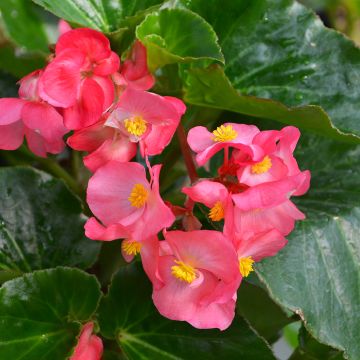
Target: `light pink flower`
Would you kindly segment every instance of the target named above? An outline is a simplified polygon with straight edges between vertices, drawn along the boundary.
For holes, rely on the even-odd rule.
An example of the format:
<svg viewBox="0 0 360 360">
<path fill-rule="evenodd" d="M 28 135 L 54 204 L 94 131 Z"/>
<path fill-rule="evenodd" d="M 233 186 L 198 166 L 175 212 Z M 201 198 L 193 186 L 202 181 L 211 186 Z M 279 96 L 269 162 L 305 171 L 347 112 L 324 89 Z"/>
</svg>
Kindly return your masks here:
<svg viewBox="0 0 360 360">
<path fill-rule="evenodd" d="M 97 335 L 92 335 L 94 323 L 90 322 L 85 324 L 81 332 L 80 337 L 76 346 L 73 354 L 69 360 L 101 360 L 102 355 L 103 351 L 103 344 L 101 339 Z"/>
<path fill-rule="evenodd" d="M 103 225 L 93 218 L 89 219 L 85 227 L 86 236 L 95 240 L 110 240 L 127 237 L 131 234 L 130 238 L 140 241 L 156 234 L 161 230 L 172 225 L 175 218 L 172 212 L 165 204 L 161 198 L 159 192 L 159 173 L 162 165 L 157 165 L 149 169 L 151 177 L 150 183 L 146 177 L 145 167 L 137 163 L 123 163 L 116 161 L 111 161 L 104 166 L 99 168 L 94 175 L 90 178 L 87 193 L 87 202 L 94 215 L 101 221 Z"/>
<path fill-rule="evenodd" d="M 37 155 L 42 157 L 46 157 L 46 153 L 56 154 L 61 152 L 64 148 L 63 136 L 67 131 L 63 124 L 63 118 L 52 106 L 41 100 L 38 94 L 38 81 L 42 71 L 37 70 L 21 79 L 19 93 L 20 98 L 6 98 L 0 99 L 0 148 L 6 150 L 16 150 L 22 143 L 25 135 L 30 150 Z"/>
<path fill-rule="evenodd" d="M 125 86 L 131 87 L 138 90 L 147 90 L 151 88 L 154 84 L 155 80 L 152 74 L 149 72 L 147 64 L 147 52 L 145 46 L 138 40 L 136 40 L 130 52 L 128 58 L 124 62 L 121 69 L 121 72 L 116 74 L 114 78 L 115 82 L 120 85 Z"/>
<path fill-rule="evenodd" d="M 196 160 L 199 166 L 203 165 L 216 153 L 223 149 L 229 148 L 230 147 L 240 149 L 254 159 L 259 160 L 264 156 L 261 148 L 252 144 L 254 136 L 259 133 L 259 129 L 255 125 L 250 125 L 231 123 L 225 123 L 212 132 L 209 132 L 204 126 L 198 126 L 191 129 L 188 134 L 187 140 L 190 147 L 196 154 Z"/>
<path fill-rule="evenodd" d="M 206 230 L 190 231 L 191 232 L 173 231 L 165 232 L 165 241 L 161 241 L 160 252 L 158 259 L 156 282 L 153 291 L 153 302 L 161 314 L 169 319 L 186 321 L 195 327 L 200 329 L 213 328 L 226 329 L 231 323 L 234 317 L 236 292 L 241 280 L 236 253 L 232 243 L 221 232 Z"/>
<path fill-rule="evenodd" d="M 70 27 L 69 23 L 62 19 L 60 19 L 58 25 L 58 29 L 60 36 L 69 31 L 72 30 L 71 25 Z"/>
<path fill-rule="evenodd" d="M 163 97 L 153 93 L 127 88 L 120 97 L 118 104 L 106 120 L 105 125 L 115 128 L 124 136 L 128 137 L 131 142 L 139 143 L 142 156 L 160 154 L 165 147 L 169 144 L 175 131 L 186 108 L 183 102 L 177 98 L 169 97 Z"/>
<path fill-rule="evenodd" d="M 54 106 L 64 108 L 64 117 L 65 125 L 70 129 L 78 129 L 92 124 L 98 121 L 101 114 L 112 104 L 114 97 L 114 85 L 110 76 L 118 71 L 120 64 L 119 57 L 111 51 L 109 40 L 100 32 L 86 28 L 81 28 L 65 32 L 58 40 L 55 51 L 56 56 L 45 69 L 39 83 L 40 96 Z"/>
</svg>

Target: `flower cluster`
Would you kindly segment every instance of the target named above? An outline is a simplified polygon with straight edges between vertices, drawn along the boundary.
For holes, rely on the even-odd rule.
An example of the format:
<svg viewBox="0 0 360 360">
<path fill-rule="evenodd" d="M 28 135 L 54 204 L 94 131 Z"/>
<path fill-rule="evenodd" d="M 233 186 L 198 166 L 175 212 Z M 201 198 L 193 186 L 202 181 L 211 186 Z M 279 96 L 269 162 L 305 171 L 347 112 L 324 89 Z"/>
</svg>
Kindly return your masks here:
<svg viewBox="0 0 360 360">
<path fill-rule="evenodd" d="M 0 149 L 17 149 L 25 136 L 29 147 L 38 156 L 60 152 L 64 149 L 63 135 L 70 131 L 74 131 L 67 140 L 68 145 L 75 150 L 89 152 L 84 158 L 84 164 L 93 174 L 88 183 L 87 202 L 94 216 L 86 222 L 85 231 L 87 237 L 94 240 L 109 241 L 122 238 L 121 251 L 126 261 L 130 261 L 139 253 L 145 270 L 153 286 L 153 301 L 160 313 L 169 319 L 186 321 L 198 328 L 212 328 L 227 329 L 234 317 L 237 290 L 243 278 L 249 275 L 257 262 L 266 257 L 274 255 L 286 245 L 286 236 L 292 231 L 296 220 L 305 218 L 289 198 L 304 194 L 309 187 L 310 175 L 308 171 L 300 171 L 293 153 L 300 135 L 298 129 L 290 126 L 278 131 L 260 131 L 256 126 L 233 123 L 222 124 L 212 132 L 200 126 L 191 129 L 188 134 L 188 151 L 193 150 L 198 166 L 204 166 L 218 152 L 223 151 L 224 159 L 215 178 L 201 179 L 182 189 L 188 198 L 185 207 L 176 206 L 164 201 L 160 195 L 159 176 L 162 164 L 151 165 L 149 156 L 160 154 L 170 142 L 186 109 L 184 103 L 177 98 L 155 94 L 148 91 L 154 85 L 154 78 L 148 71 L 145 47 L 137 40 L 122 65 L 117 54 L 111 51 L 109 40 L 102 34 L 92 29 L 72 29 L 62 24 L 63 33 L 56 44 L 55 52 L 45 69 L 36 71 L 20 80 L 19 99 L 8 98 L 0 99 Z M 80 359 L 82 350 L 87 343 L 96 354 L 103 350 L 96 337 L 91 337 L 92 327 L 87 324 L 73 358 Z M 194 211 L 196 202 L 200 208 L 208 208 L 205 218 L 217 230 L 205 230 Z M 147 166 L 131 161 L 139 150 Z M 177 219 L 182 224 L 180 229 L 170 229 Z"/>
</svg>

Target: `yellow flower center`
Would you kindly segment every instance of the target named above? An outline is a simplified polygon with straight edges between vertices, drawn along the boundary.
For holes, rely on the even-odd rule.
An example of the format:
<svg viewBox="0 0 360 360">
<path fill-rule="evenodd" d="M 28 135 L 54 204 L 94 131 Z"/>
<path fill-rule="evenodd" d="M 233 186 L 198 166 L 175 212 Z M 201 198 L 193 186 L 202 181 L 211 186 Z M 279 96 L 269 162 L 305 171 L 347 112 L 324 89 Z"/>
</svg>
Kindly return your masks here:
<svg viewBox="0 0 360 360">
<path fill-rule="evenodd" d="M 269 156 L 265 156 L 263 160 L 251 166 L 251 172 L 254 174 L 261 174 L 267 172 L 272 166 L 272 162 Z"/>
<path fill-rule="evenodd" d="M 127 131 L 131 134 L 136 136 L 140 136 L 144 134 L 146 132 L 147 128 L 147 124 L 145 120 L 140 116 L 134 116 L 132 117 L 124 120 L 124 125 Z"/>
<path fill-rule="evenodd" d="M 132 189 L 130 195 L 128 199 L 131 205 L 131 206 L 139 208 L 143 206 L 146 202 L 148 197 L 148 192 L 146 188 L 141 184 L 135 184 Z"/>
<path fill-rule="evenodd" d="M 219 221 L 223 219 L 224 217 L 224 209 L 222 203 L 223 202 L 217 201 L 214 206 L 210 209 L 209 214 L 209 218 L 213 221 Z"/>
<path fill-rule="evenodd" d="M 212 132 L 214 136 L 212 137 L 213 141 L 218 142 L 224 142 L 234 140 L 238 135 L 238 133 L 233 129 L 231 125 L 221 125 L 220 127 L 216 127 L 218 128 Z"/>
<path fill-rule="evenodd" d="M 122 241 L 121 247 L 123 251 L 124 252 L 128 255 L 134 255 L 134 256 L 140 253 L 141 248 L 142 244 L 134 240 L 128 239 L 126 239 Z"/>
<path fill-rule="evenodd" d="M 175 265 L 171 267 L 171 271 L 173 276 L 181 281 L 184 281 L 188 283 L 192 283 L 196 278 L 196 274 L 195 269 L 191 266 L 186 264 L 181 261 L 175 260 L 176 265 Z"/>
<path fill-rule="evenodd" d="M 239 268 L 240 272 L 243 277 L 247 277 L 254 269 L 253 270 L 253 265 L 254 261 L 251 256 L 247 256 L 249 257 L 240 258 L 239 261 Z"/>
</svg>

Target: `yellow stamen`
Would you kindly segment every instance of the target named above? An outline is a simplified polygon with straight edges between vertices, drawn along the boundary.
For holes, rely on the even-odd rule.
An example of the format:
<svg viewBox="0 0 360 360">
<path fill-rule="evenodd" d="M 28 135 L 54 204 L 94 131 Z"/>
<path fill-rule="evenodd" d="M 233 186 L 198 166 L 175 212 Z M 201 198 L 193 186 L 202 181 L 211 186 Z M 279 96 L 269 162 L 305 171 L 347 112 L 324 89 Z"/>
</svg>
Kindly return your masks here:
<svg viewBox="0 0 360 360">
<path fill-rule="evenodd" d="M 240 272 L 243 277 L 247 277 L 254 269 L 253 270 L 253 265 L 254 261 L 251 256 L 247 256 L 249 257 L 240 258 L 239 261 L 239 268 Z"/>
<path fill-rule="evenodd" d="M 192 283 L 196 278 L 196 274 L 195 269 L 191 266 L 186 264 L 181 261 L 175 260 L 176 265 L 175 265 L 171 267 L 171 271 L 173 276 L 181 281 L 184 281 L 188 283 Z"/>
<path fill-rule="evenodd" d="M 208 217 L 213 221 L 219 221 L 223 219 L 224 217 L 224 210 L 222 202 L 218 201 L 219 202 L 216 202 L 214 206 L 210 209 Z"/>
<path fill-rule="evenodd" d="M 122 241 L 121 247 L 123 251 L 124 252 L 128 255 L 134 255 L 134 256 L 140 253 L 140 251 L 142 244 L 134 240 L 128 239 L 126 239 Z"/>
<path fill-rule="evenodd" d="M 272 166 L 272 162 L 269 156 L 265 156 L 263 160 L 251 166 L 251 172 L 254 174 L 261 174 L 267 172 Z"/>
<path fill-rule="evenodd" d="M 234 140 L 238 135 L 238 133 L 233 129 L 231 125 L 222 125 L 219 127 L 217 127 L 217 129 L 213 131 L 213 141 L 218 142 L 224 142 Z"/>
<path fill-rule="evenodd" d="M 141 184 L 135 184 L 132 189 L 129 198 L 128 196 L 129 203 L 130 201 L 131 206 L 140 208 L 141 207 L 146 203 L 148 196 L 148 192 L 146 188 Z"/>
<path fill-rule="evenodd" d="M 127 131 L 131 134 L 136 136 L 140 136 L 144 134 L 146 132 L 147 128 L 147 124 L 145 120 L 140 116 L 134 116 L 132 117 L 124 120 L 124 125 Z"/>
</svg>

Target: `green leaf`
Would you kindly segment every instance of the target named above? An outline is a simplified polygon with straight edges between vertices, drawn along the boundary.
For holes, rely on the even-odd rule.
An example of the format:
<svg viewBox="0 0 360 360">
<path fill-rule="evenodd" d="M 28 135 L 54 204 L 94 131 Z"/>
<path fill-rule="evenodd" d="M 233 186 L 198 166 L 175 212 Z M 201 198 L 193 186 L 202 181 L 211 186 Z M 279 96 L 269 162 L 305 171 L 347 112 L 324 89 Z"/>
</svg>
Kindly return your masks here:
<svg viewBox="0 0 360 360">
<path fill-rule="evenodd" d="M 0 70 L 0 97 L 17 97 L 17 93 L 16 78 Z M 1 58 L 0 61 L 1 63 Z"/>
<path fill-rule="evenodd" d="M 34 5 L 28 0 L 13 0 L 9 1 L 0 1 L 0 16 L 6 32 L 11 41 L 29 51 L 40 51 L 44 53 L 48 53 L 48 39 L 42 22 L 34 9 Z"/>
<path fill-rule="evenodd" d="M 213 27 L 218 37 L 225 59 L 225 75 L 221 68 L 214 67 L 207 70 L 201 69 L 189 70 L 185 101 L 194 104 L 225 109 L 248 115 L 276 120 L 289 124 L 293 124 L 318 133 L 349 141 L 359 142 L 360 134 L 360 123 L 357 119 L 360 101 L 360 90 L 358 85 L 360 77 L 360 49 L 338 32 L 326 28 L 311 10 L 291 0 L 232 0 L 216 1 L 195 0 L 190 2 L 184 0 L 177 0 L 177 6 L 184 6 L 204 17 Z M 319 105 L 327 112 L 328 116 L 318 107 L 302 107 L 308 104 Z M 273 100 L 263 100 L 259 97 Z"/>
<path fill-rule="evenodd" d="M 197 359 L 201 360 L 224 359 L 274 359 L 270 350 L 266 345 L 249 327 L 242 319 L 236 318 L 233 324 L 228 330 L 221 332 L 217 330 L 198 330 L 183 322 L 170 321 L 160 316 L 151 301 L 151 287 L 143 272 L 138 264 L 133 264 L 123 268 L 116 274 L 110 287 L 108 295 L 102 299 L 99 309 L 99 321 L 102 334 L 106 337 L 111 339 L 116 338 L 122 350 L 129 359 L 178 359 Z"/>
<path fill-rule="evenodd" d="M 164 10 L 148 15 L 142 23 L 136 28 L 136 36 L 146 45 L 148 53 L 148 63 L 150 68 L 154 70 L 167 64 L 182 62 L 190 62 L 196 60 L 214 60 L 224 62 L 224 59 L 217 41 L 216 34 L 208 23 L 198 15 L 190 11 L 183 9 L 164 9 Z"/>
<path fill-rule="evenodd" d="M 85 238 L 83 226 L 86 218 L 82 213 L 81 204 L 78 198 L 73 195 L 61 180 L 56 179 L 45 173 L 28 168 L 13 167 L 9 168 L 0 168 L 0 269 L 17 273 L 64 265 L 87 268 L 96 260 L 99 250 L 100 244 Z"/>
<path fill-rule="evenodd" d="M 59 17 L 71 22 L 84 26 L 93 28 L 107 33 L 118 29 L 125 18 L 134 15 L 138 12 L 163 2 L 162 0 L 134 0 L 130 1 L 122 0 L 33 0 L 33 1 Z"/>
<path fill-rule="evenodd" d="M 360 148 L 314 137 L 303 137 L 302 143 L 297 155 L 298 161 L 303 168 L 309 168 L 312 172 L 311 188 L 308 194 L 298 199 L 298 206 L 307 216 L 307 220 L 298 223 L 295 230 L 289 237 L 289 244 L 275 257 L 267 259 L 257 266 L 258 274 L 269 290 L 270 294 L 275 301 L 298 314 L 303 320 L 308 331 L 319 341 L 344 351 L 349 358 L 355 360 L 360 359 L 360 245 L 358 233 L 360 226 Z"/>
<path fill-rule="evenodd" d="M 97 307 L 101 294 L 99 285 L 95 277 L 76 269 L 64 268 L 58 268 L 47 270 L 37 271 L 31 274 L 27 274 L 20 278 L 6 282 L 0 290 L 0 358 L 12 360 L 22 359 L 31 360 L 64 359 L 69 356 L 77 340 L 81 325 L 91 318 Z"/>
</svg>

